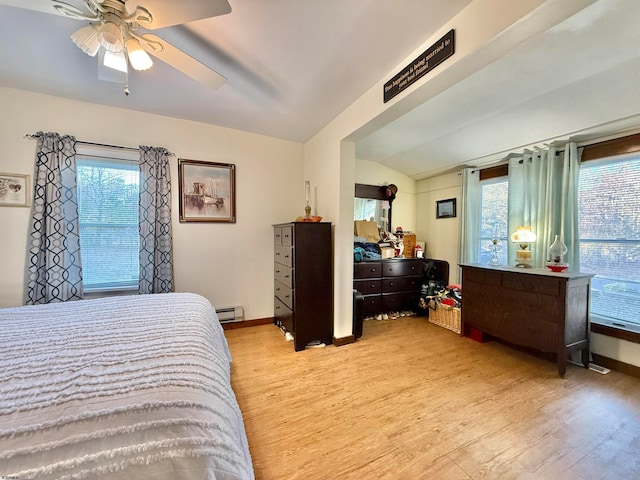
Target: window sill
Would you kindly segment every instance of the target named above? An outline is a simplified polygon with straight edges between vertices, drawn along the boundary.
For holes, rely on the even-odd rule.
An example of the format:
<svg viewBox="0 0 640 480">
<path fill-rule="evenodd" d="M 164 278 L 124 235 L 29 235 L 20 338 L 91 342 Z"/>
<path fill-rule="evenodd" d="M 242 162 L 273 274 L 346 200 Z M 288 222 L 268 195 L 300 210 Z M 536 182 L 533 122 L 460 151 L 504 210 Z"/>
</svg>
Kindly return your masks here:
<svg viewBox="0 0 640 480">
<path fill-rule="evenodd" d="M 109 297 L 117 296 L 132 295 L 138 295 L 138 287 L 121 287 L 119 288 L 112 288 L 94 289 L 84 292 L 84 298 L 89 299 Z"/>
<path fill-rule="evenodd" d="M 622 326 L 616 322 L 607 319 L 595 317 L 591 319 L 591 332 L 621 339 L 634 343 L 640 343 L 640 327 L 633 325 L 626 325 Z"/>
</svg>

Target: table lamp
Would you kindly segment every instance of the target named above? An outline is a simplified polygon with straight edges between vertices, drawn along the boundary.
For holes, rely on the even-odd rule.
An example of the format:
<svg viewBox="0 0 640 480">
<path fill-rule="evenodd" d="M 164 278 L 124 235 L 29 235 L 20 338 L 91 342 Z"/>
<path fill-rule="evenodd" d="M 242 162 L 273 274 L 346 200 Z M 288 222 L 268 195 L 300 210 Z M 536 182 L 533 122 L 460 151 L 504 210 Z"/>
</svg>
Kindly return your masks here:
<svg viewBox="0 0 640 480">
<path fill-rule="evenodd" d="M 528 248 L 530 244 L 535 242 L 537 237 L 535 233 L 531 231 L 531 226 L 518 226 L 515 232 L 511 236 L 511 241 L 518 244 L 520 248 L 517 252 L 515 260 L 516 262 L 516 267 L 527 268 L 532 268 L 531 262 L 532 262 L 531 250 Z"/>
</svg>

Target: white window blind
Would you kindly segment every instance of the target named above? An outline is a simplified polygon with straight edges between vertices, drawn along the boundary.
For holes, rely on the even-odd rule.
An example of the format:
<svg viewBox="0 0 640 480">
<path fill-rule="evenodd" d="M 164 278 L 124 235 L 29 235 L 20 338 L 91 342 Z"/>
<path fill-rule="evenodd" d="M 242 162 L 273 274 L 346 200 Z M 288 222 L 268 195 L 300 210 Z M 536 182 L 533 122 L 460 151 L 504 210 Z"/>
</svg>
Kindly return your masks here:
<svg viewBox="0 0 640 480">
<path fill-rule="evenodd" d="M 139 162 L 114 158 L 94 157 L 83 155 L 77 155 L 78 200 L 80 231 L 80 241 L 83 271 L 84 291 L 130 288 L 137 287 L 139 274 L 139 243 L 138 220 L 139 188 Z"/>
<path fill-rule="evenodd" d="M 481 211 L 479 244 L 478 259 L 480 263 L 486 264 L 490 263 L 492 256 L 493 239 L 498 239 L 498 259 L 503 266 L 508 264 L 507 242 L 508 238 L 508 181 L 507 177 L 500 177 L 492 179 L 480 181 L 481 191 Z"/>
<path fill-rule="evenodd" d="M 580 167 L 579 201 L 580 271 L 596 274 L 592 282 L 591 312 L 594 316 L 609 320 L 615 326 L 640 325 L 640 155 L 636 155 L 585 162 Z"/>
</svg>

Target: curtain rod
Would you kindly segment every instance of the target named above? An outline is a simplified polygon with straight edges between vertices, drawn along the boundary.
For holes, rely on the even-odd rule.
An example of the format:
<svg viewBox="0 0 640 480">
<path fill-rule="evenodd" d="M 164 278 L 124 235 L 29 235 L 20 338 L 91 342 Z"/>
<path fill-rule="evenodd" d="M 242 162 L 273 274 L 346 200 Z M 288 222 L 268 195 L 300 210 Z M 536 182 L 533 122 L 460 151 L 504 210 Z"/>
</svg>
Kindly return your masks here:
<svg viewBox="0 0 640 480">
<path fill-rule="evenodd" d="M 75 142 L 83 145 L 101 147 L 116 148 L 124 150 L 140 152 L 139 148 L 123 146 L 114 145 L 99 143 L 83 141 L 78 140 Z M 38 134 L 26 134 L 25 137 L 28 138 L 38 138 L 41 136 Z M 175 154 L 171 152 L 167 152 L 169 156 L 175 156 Z"/>
</svg>

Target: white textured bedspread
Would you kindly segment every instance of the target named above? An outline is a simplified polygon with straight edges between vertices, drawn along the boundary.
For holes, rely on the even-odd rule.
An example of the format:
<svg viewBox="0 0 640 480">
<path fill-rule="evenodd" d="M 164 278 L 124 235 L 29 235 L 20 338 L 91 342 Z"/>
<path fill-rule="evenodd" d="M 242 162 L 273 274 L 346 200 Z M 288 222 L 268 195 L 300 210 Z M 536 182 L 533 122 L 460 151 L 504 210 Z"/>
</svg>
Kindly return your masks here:
<svg viewBox="0 0 640 480">
<path fill-rule="evenodd" d="M 254 475 L 241 413 L 230 384 L 230 356 L 226 340 L 214 310 L 206 299 L 196 294 L 173 293 L 87 300 L 57 304 L 0 309 L 0 479 L 128 479 L 252 479 Z"/>
</svg>

